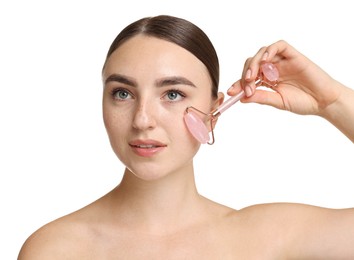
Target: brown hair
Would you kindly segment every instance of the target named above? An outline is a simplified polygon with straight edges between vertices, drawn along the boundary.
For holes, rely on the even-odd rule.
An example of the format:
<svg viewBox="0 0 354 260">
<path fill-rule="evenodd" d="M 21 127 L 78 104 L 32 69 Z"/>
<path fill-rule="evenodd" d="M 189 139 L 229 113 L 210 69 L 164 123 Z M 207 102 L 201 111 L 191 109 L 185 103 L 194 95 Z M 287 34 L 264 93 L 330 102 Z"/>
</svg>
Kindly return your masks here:
<svg viewBox="0 0 354 260">
<path fill-rule="evenodd" d="M 113 41 L 108 51 L 103 69 L 108 59 L 113 52 L 127 40 L 139 34 L 142 34 L 162 39 L 176 44 L 192 53 L 195 56 L 206 66 L 212 81 L 212 96 L 217 98 L 219 79 L 219 63 L 216 51 L 207 35 L 198 27 L 192 23 L 184 19 L 166 15 L 161 15 L 159 16 L 143 18 L 132 23 L 123 29 Z"/>
</svg>

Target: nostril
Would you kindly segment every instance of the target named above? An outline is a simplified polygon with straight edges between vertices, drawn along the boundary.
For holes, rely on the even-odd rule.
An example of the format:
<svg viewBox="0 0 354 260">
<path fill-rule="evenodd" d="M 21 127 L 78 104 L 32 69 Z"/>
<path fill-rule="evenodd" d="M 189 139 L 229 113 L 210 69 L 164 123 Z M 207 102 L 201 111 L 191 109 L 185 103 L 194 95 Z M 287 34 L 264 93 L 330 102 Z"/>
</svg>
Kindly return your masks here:
<svg viewBox="0 0 354 260">
<path fill-rule="evenodd" d="M 154 128 L 156 124 L 152 111 L 148 111 L 146 106 L 139 106 L 136 111 L 134 117 L 133 122 L 133 126 L 134 128 L 142 130 Z"/>
</svg>

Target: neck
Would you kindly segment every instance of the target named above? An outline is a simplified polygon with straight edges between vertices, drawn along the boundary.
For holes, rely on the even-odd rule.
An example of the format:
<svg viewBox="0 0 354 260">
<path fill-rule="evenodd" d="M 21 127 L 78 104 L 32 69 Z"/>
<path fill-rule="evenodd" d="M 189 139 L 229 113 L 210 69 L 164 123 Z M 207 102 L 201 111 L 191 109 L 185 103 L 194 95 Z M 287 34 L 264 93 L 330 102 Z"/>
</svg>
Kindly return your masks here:
<svg viewBox="0 0 354 260">
<path fill-rule="evenodd" d="M 127 222 L 126 224 L 139 225 L 139 228 L 146 228 L 157 231 L 166 230 L 166 227 L 172 228 L 178 228 L 178 223 L 186 223 L 186 215 L 191 222 L 196 216 L 201 208 L 202 197 L 197 193 L 193 171 L 193 165 L 179 172 L 172 173 L 159 179 L 146 181 L 138 178 L 126 168 L 121 184 L 112 192 L 116 205 L 118 205 L 120 218 L 124 218 Z"/>
</svg>

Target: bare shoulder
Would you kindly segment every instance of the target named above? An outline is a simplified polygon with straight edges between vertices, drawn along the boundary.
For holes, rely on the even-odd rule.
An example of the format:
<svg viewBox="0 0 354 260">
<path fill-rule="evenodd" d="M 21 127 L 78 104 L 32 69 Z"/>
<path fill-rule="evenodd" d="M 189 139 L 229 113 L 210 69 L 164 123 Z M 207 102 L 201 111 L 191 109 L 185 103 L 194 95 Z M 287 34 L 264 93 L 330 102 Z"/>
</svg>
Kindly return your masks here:
<svg viewBox="0 0 354 260">
<path fill-rule="evenodd" d="M 259 245 L 263 245 L 264 248 L 278 246 L 278 249 L 282 247 L 290 228 L 293 227 L 292 222 L 296 219 L 296 215 L 301 214 L 305 205 L 286 203 L 271 203 L 267 204 L 260 204 L 254 205 L 238 210 L 231 212 L 228 218 L 228 223 L 236 237 L 242 239 L 244 243 L 249 243 L 250 248 L 253 242 Z M 272 242 L 268 246 L 268 242 Z"/>
<path fill-rule="evenodd" d="M 266 227 L 274 228 L 277 227 L 286 230 L 292 227 L 298 228 L 299 225 L 302 225 L 312 219 L 316 220 L 320 217 L 326 216 L 327 214 L 331 214 L 336 210 L 321 207 L 304 204 L 296 203 L 270 203 L 266 204 L 259 204 L 247 207 L 237 211 L 237 217 L 246 223 L 248 223 L 253 226 L 256 225 L 262 225 Z"/>
<path fill-rule="evenodd" d="M 44 259 L 48 260 L 55 259 L 68 259 L 68 252 L 73 252 L 72 247 L 84 246 L 84 243 L 80 242 L 82 237 L 87 237 L 88 230 L 82 224 L 78 222 L 70 215 L 58 219 L 45 225 L 33 233 L 24 243 L 20 251 L 18 260 L 29 260 L 34 259 L 39 260 Z"/>
<path fill-rule="evenodd" d="M 354 259 L 353 240 L 354 242 L 354 209 L 332 209 L 304 204 L 288 203 L 277 203 L 271 204 L 257 205 L 243 209 L 238 213 L 255 238 L 262 238 L 263 245 L 269 248 L 273 248 L 281 259 Z"/>
<path fill-rule="evenodd" d="M 270 203 L 258 204 L 246 207 L 238 211 L 239 213 L 250 214 L 262 212 L 273 214 L 287 214 L 288 211 L 299 211 L 316 210 L 321 208 L 319 207 L 318 207 L 310 205 L 298 203 L 290 203 L 280 202 L 278 203 Z"/>
<path fill-rule="evenodd" d="M 19 255 L 18 260 L 37 260 L 76 259 L 84 259 L 91 252 L 94 241 L 99 235 L 98 229 L 100 222 L 97 216 L 102 212 L 102 198 L 76 211 L 65 216 L 59 218 L 45 225 L 37 230 L 26 240 L 21 249 Z"/>
<path fill-rule="evenodd" d="M 327 215 L 332 214 L 333 210 L 303 204 L 289 203 L 271 203 L 267 204 L 260 204 L 233 211 L 229 218 L 229 226 L 232 231 L 231 235 L 233 240 L 254 252 L 258 252 L 264 259 L 284 259 L 288 257 L 290 251 L 295 251 L 301 247 L 301 241 L 304 241 L 308 235 L 309 230 L 313 231 L 316 226 L 318 230 L 318 224 L 321 219 L 328 219 Z"/>
<path fill-rule="evenodd" d="M 97 240 L 102 238 L 102 217 L 104 217 L 103 211 L 107 208 L 105 198 L 107 198 L 108 194 L 107 195 L 78 210 L 67 215 L 59 218 L 43 226 L 36 231 L 26 240 L 21 249 L 19 255 L 18 260 L 37 260 L 76 259 L 87 259 L 91 254 L 94 249 L 93 245 L 97 244 Z"/>
</svg>

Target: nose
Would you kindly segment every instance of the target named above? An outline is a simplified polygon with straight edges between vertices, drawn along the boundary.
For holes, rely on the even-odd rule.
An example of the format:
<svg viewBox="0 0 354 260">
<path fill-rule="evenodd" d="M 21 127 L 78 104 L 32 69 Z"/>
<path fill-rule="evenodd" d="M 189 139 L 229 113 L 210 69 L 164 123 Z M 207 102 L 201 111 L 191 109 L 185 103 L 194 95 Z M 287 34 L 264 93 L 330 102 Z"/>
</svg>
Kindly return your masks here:
<svg viewBox="0 0 354 260">
<path fill-rule="evenodd" d="M 156 127 L 156 121 L 155 119 L 156 115 L 156 111 L 152 105 L 151 102 L 146 102 L 142 103 L 139 103 L 136 109 L 133 120 L 133 127 L 136 129 L 141 130 L 145 130 L 152 129 Z"/>
</svg>

